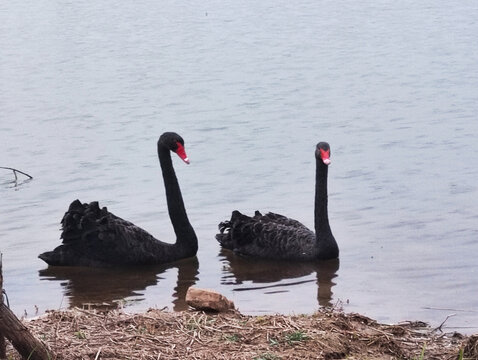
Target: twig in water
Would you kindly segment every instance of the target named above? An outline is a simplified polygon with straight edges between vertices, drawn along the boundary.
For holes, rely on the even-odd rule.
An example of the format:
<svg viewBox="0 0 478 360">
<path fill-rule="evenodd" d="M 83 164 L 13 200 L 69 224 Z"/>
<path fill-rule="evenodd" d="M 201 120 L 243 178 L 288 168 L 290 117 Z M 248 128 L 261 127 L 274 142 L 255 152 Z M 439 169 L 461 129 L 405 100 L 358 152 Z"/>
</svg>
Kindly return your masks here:
<svg viewBox="0 0 478 360">
<path fill-rule="evenodd" d="M 15 180 L 19 179 L 17 178 L 17 174 L 16 174 L 17 172 L 22 174 L 26 176 L 31 179 L 33 179 L 33 177 L 26 173 L 14 168 L 0 166 L 1 170 L 2 169 L 12 170 L 14 174 L 15 178 Z"/>
<path fill-rule="evenodd" d="M 443 332 L 442 327 L 445 323 L 450 317 L 456 316 L 456 314 L 449 314 L 451 315 L 447 315 L 447 316 L 443 322 L 437 327 L 432 330 L 431 332 L 434 332 L 438 330 L 441 332 Z"/>
</svg>

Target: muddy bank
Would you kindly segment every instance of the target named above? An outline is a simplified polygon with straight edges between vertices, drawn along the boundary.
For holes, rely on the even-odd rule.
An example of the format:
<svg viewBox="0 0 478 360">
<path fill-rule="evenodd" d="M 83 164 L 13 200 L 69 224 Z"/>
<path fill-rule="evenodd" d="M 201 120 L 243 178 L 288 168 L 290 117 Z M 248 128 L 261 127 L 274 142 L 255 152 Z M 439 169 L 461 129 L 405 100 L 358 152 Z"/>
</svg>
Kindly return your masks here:
<svg viewBox="0 0 478 360">
<path fill-rule="evenodd" d="M 252 359 L 260 360 L 283 359 L 460 359 L 478 359 L 477 336 L 468 337 L 456 333 L 444 334 L 419 322 L 413 322 L 395 325 L 385 325 L 358 314 L 348 314 L 338 311 L 322 310 L 312 315 L 282 316 L 246 316 L 236 312 L 209 314 L 195 311 L 173 312 L 153 310 L 140 314 L 130 314 L 120 311 L 99 312 L 75 309 L 66 311 L 52 311 L 39 318 L 24 322 L 33 334 L 45 342 L 56 355 L 56 359 Z M 13 349 L 8 348 L 9 359 L 20 359 Z"/>
</svg>

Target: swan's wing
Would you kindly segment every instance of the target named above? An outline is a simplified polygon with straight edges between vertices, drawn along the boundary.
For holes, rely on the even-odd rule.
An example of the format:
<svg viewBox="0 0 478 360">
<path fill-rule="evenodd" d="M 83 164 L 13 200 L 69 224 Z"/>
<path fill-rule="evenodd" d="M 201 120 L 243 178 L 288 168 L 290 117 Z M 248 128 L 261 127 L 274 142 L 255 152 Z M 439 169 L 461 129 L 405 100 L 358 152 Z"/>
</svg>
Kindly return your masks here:
<svg viewBox="0 0 478 360">
<path fill-rule="evenodd" d="M 231 220 L 220 224 L 221 233 L 217 237 L 222 246 L 231 249 L 235 252 L 242 255 L 267 258 L 292 259 L 305 259 L 314 257 L 316 250 L 316 245 L 315 234 L 301 223 L 297 221 L 278 214 L 269 213 L 264 216 L 257 212 L 252 218 L 235 211 L 231 216 Z"/>
<path fill-rule="evenodd" d="M 119 242 L 127 241 L 127 239 L 146 239 L 152 236 L 142 229 L 132 223 L 121 218 L 108 211 L 106 207 L 99 208 L 98 202 L 93 202 L 89 204 L 82 204 L 77 200 L 71 204 L 69 209 L 65 214 L 61 222 L 62 226 L 61 238 L 63 239 L 63 244 L 68 244 L 80 242 L 96 242 L 98 246 L 104 246 L 113 245 L 111 241 Z"/>
<path fill-rule="evenodd" d="M 277 224 L 281 224 L 292 227 L 297 229 L 302 228 L 305 230 L 310 231 L 307 227 L 300 222 L 294 219 L 292 219 L 282 215 L 270 212 L 264 215 L 263 215 L 261 220 L 264 221 L 270 221 Z"/>
<path fill-rule="evenodd" d="M 62 227 L 61 237 L 64 243 L 52 251 L 39 255 L 43 260 L 52 265 L 79 265 L 96 266 L 120 264 L 134 264 L 138 262 L 147 263 L 155 261 L 153 256 L 156 248 L 156 256 L 159 241 L 143 229 L 109 212 L 106 207 L 100 208 L 96 201 L 89 204 L 83 203 L 76 199 L 70 206 L 61 221 Z"/>
<path fill-rule="evenodd" d="M 238 225 L 238 224 L 252 222 L 252 218 L 248 216 L 241 214 L 239 211 L 235 210 L 232 213 L 231 219 L 220 223 L 218 226 L 220 232 L 215 236 L 221 246 L 227 249 L 233 250 L 235 241 L 232 235 L 232 229 Z M 258 211 L 255 215 L 257 216 Z"/>
</svg>

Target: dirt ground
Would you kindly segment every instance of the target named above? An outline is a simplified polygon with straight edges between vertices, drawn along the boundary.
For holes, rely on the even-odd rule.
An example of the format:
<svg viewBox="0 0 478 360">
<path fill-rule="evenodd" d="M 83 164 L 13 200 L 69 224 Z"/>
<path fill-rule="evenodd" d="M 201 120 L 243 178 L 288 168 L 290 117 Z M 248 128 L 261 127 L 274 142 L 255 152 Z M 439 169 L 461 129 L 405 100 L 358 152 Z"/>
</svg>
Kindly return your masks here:
<svg viewBox="0 0 478 360">
<path fill-rule="evenodd" d="M 340 311 L 322 310 L 312 315 L 282 316 L 246 316 L 236 312 L 214 314 L 195 311 L 173 312 L 153 310 L 140 314 L 129 314 L 119 310 L 102 312 L 77 309 L 65 311 L 52 311 L 41 317 L 24 323 L 35 336 L 45 342 L 53 354 L 52 359 L 155 359 L 253 359 L 257 360 L 302 359 L 478 359 L 478 336 L 465 337 L 459 334 L 443 334 L 437 329 L 431 329 L 421 322 L 394 325 L 385 325 L 358 314 L 346 314 Z M 8 359 L 20 359 L 19 355 L 9 346 Z"/>
</svg>

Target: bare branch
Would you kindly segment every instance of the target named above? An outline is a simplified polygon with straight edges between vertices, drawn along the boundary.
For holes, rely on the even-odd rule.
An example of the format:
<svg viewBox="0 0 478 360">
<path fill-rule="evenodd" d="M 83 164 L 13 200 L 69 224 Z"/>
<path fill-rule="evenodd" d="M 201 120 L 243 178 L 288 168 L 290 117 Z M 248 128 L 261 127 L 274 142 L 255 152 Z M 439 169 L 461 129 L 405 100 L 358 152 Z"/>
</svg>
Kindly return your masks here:
<svg viewBox="0 0 478 360">
<path fill-rule="evenodd" d="M 6 359 L 6 345 L 5 338 L 2 333 L 1 335 L 0 333 L 0 359 Z M 3 282 L 2 263 L 2 254 L 0 251 L 0 304 L 4 303 L 3 302 Z"/>
<path fill-rule="evenodd" d="M 449 314 L 445 319 L 438 327 L 434 328 L 431 332 L 434 332 L 438 330 L 441 332 L 443 332 L 442 329 L 442 327 L 445 323 L 450 317 L 456 316 L 456 314 Z"/>
<path fill-rule="evenodd" d="M 1 170 L 2 169 L 12 170 L 13 171 L 15 176 L 15 180 L 17 180 L 17 176 L 16 174 L 17 172 L 22 174 L 26 176 L 31 179 L 33 179 L 33 177 L 26 173 L 14 168 L 0 166 Z"/>
</svg>

